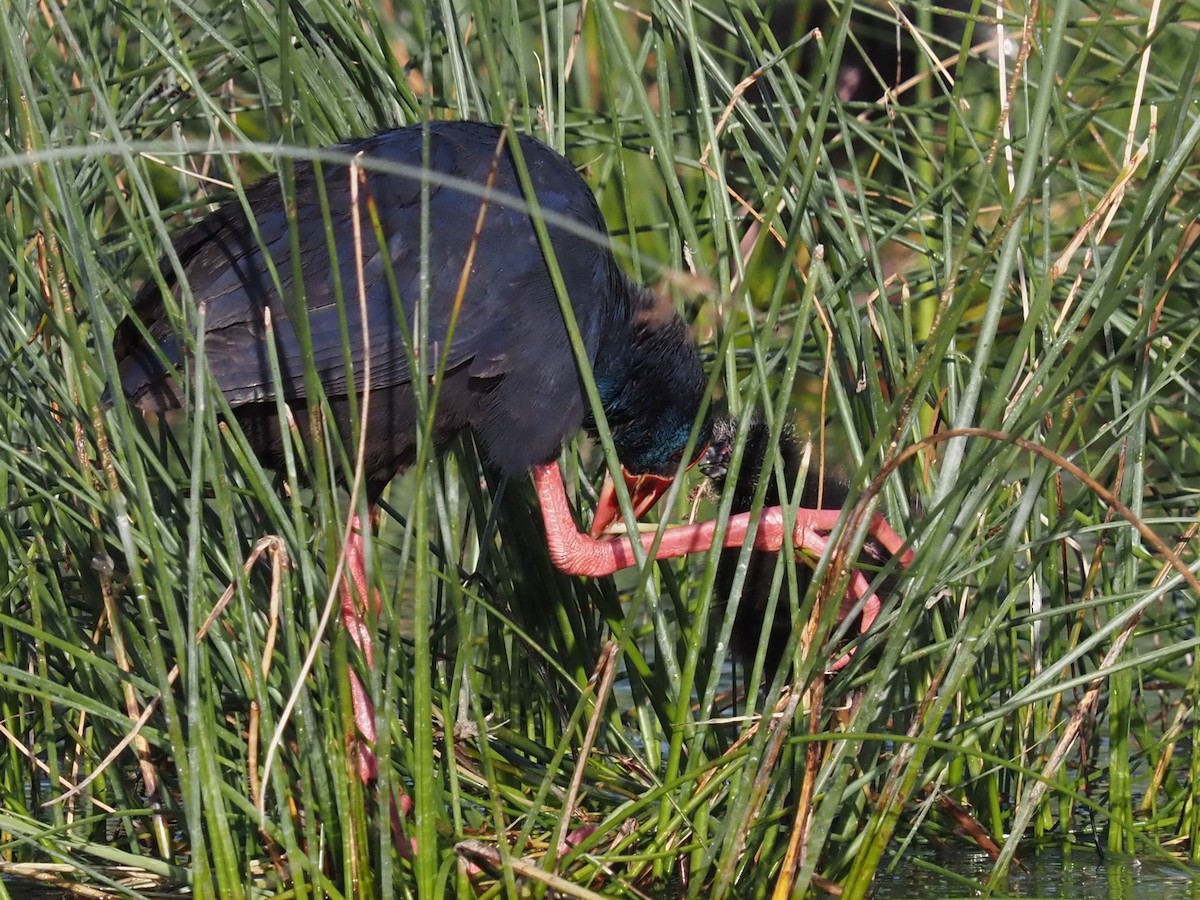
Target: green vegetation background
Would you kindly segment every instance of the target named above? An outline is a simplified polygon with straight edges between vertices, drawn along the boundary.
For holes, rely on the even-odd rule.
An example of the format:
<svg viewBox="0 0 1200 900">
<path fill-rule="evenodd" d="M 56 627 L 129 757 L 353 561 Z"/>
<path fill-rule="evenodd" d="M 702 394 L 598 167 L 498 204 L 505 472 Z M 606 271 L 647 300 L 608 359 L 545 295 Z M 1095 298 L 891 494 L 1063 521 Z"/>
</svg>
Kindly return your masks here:
<svg viewBox="0 0 1200 900">
<path fill-rule="evenodd" d="M 1200 136 L 1198 5 L 1192 2 L 878 8 L 674 2 L 557 4 L 496 0 L 438 4 L 145 0 L 118 4 L 15 0 L 0 18 L 0 278 L 7 287 L 0 332 L 0 872 L 137 893 L 186 886 L 197 896 L 345 897 L 407 895 L 805 896 L 839 882 L 846 897 L 864 897 L 878 867 L 930 844 L 981 845 L 994 856 L 993 885 L 1040 841 L 1101 841 L 1110 852 L 1199 857 L 1197 596 Z M 797 621 L 793 677 L 763 685 L 761 659 L 730 677 L 732 605 L 713 595 L 714 554 L 591 583 L 551 569 L 530 490 L 507 491 L 496 540 L 480 543 L 492 506 L 471 446 L 422 462 L 394 485 L 372 557 L 384 603 L 369 683 L 378 700 L 384 764 L 378 793 L 360 788 L 349 764 L 348 640 L 326 620 L 348 501 L 332 484 L 338 447 L 305 490 L 288 489 L 251 459 L 201 372 L 190 411 L 165 430 L 100 397 L 113 372 L 112 331 L 169 239 L 228 191 L 337 140 L 432 117 L 508 121 L 568 154 L 596 191 L 632 275 L 669 293 L 694 325 L 719 407 L 766 406 L 772 424 L 795 418 L 917 550 L 851 667 L 826 680 L 836 602 L 803 627 L 819 597 L 838 596 L 837 571 L 798 593 L 791 559 L 780 567 L 779 605 Z M 409 792 L 412 860 L 394 851 L 385 796 Z M 595 487 L 595 451 L 572 445 L 565 460 L 584 510 Z M 872 46 L 863 95 L 841 97 L 848 59 Z M 701 515 L 728 515 L 728 502 L 706 499 Z M 666 519 L 690 514 L 682 491 Z M 913 51 L 898 73 L 895 44 Z"/>
</svg>

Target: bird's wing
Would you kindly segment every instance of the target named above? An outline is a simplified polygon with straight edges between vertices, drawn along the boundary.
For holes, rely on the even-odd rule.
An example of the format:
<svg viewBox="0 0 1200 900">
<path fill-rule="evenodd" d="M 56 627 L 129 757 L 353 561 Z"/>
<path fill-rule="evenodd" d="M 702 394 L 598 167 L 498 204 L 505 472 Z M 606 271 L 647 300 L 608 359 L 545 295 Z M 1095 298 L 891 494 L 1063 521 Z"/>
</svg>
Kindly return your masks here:
<svg viewBox="0 0 1200 900">
<path fill-rule="evenodd" d="M 315 374 L 331 397 L 362 390 L 367 373 L 373 390 L 410 382 L 416 342 L 412 332 L 424 310 L 426 337 L 423 372 L 427 376 L 471 362 L 473 376 L 488 377 L 505 374 L 521 317 L 510 313 L 532 283 L 544 289 L 549 283 L 546 266 L 527 213 L 446 185 L 430 185 L 426 207 L 418 179 L 381 172 L 369 173 L 359 188 L 358 238 L 351 215 L 350 168 L 328 165 L 320 183 L 311 165 L 296 166 L 295 244 L 300 250 L 300 291 L 292 258 L 293 239 L 277 179 L 268 179 L 247 192 L 249 216 L 239 201 L 231 202 L 186 234 L 176 246 L 197 308 L 204 308 L 206 353 L 214 379 L 232 405 L 273 399 L 277 393 L 264 319 L 270 309 L 280 386 L 285 400 L 306 397 L 305 363 L 310 353 Z M 587 227 L 602 224 L 588 191 L 554 171 L 545 191 L 539 182 L 539 201 L 544 208 L 582 220 Z M 487 155 L 444 144 L 434 148 L 430 166 L 482 185 L 488 174 L 470 170 L 491 163 Z M 169 323 L 159 319 L 149 327 L 173 364 L 182 363 L 180 343 L 171 340 Z M 510 168 L 492 187 L 520 196 Z M 421 158 L 419 148 L 383 147 L 403 159 Z M 538 303 L 537 316 L 558 315 L 552 296 Z M 136 394 L 138 386 L 123 376 L 127 393 Z M 600 276 L 589 271 L 585 279 L 593 284 Z M 152 297 L 137 302 L 142 309 L 152 304 Z"/>
</svg>

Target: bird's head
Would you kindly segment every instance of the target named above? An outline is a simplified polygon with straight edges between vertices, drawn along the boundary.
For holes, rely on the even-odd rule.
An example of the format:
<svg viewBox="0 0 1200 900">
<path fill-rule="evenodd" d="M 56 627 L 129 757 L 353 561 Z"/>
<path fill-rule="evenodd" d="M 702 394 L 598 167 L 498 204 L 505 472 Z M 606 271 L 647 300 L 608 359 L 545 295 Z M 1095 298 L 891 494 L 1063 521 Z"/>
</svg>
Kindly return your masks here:
<svg viewBox="0 0 1200 900">
<path fill-rule="evenodd" d="M 713 424 L 711 440 L 698 461 L 699 469 L 705 477 L 711 480 L 719 487 L 723 484 L 728 473 L 738 426 L 737 420 L 731 417 L 721 417 Z"/>
<path fill-rule="evenodd" d="M 734 492 L 734 510 L 749 510 L 761 477 L 772 475 L 774 467 L 765 465 L 772 444 L 770 428 L 760 409 L 749 414 L 746 442 L 738 470 L 730 486 L 729 481 L 733 453 L 739 428 L 738 418 L 721 417 L 713 425 L 711 441 L 698 463 L 700 470 L 721 493 L 730 487 Z M 790 481 L 803 469 L 804 442 L 799 438 L 791 424 L 787 423 L 781 428 L 778 439 L 778 449 L 786 479 Z M 784 494 L 773 478 L 766 491 L 765 502 L 767 506 L 775 506 L 781 503 Z M 810 472 L 810 477 L 816 478 L 815 466 Z"/>
<path fill-rule="evenodd" d="M 622 474 L 629 494 L 634 517 L 639 519 L 653 507 L 672 485 L 678 467 L 667 474 L 646 473 L 634 474 L 622 465 Z M 620 516 L 620 508 L 613 478 L 609 475 L 605 479 L 598 499 L 590 532 L 592 538 L 598 538 L 607 531 Z M 701 449 L 687 468 L 700 464 L 708 450 L 702 445 Z"/>
<path fill-rule="evenodd" d="M 644 515 L 671 486 L 689 445 L 693 448 L 685 469 L 699 462 L 711 436 L 711 423 L 707 414 L 699 424 L 693 441 L 693 429 L 706 397 L 706 376 L 685 323 L 666 300 L 650 292 L 630 287 L 627 294 L 632 304 L 631 319 L 619 350 L 614 345 L 598 360 L 594 371 L 601 401 L 636 517 Z M 594 538 L 602 534 L 619 516 L 615 487 L 610 477 L 603 486 L 591 531 Z M 594 435 L 594 422 L 586 425 Z"/>
<path fill-rule="evenodd" d="M 704 399 L 704 378 L 694 349 L 689 342 L 669 345 L 675 352 L 653 357 L 653 364 L 644 364 L 635 378 L 628 382 L 631 408 L 641 410 L 639 415 L 624 415 L 624 404 L 606 407 L 614 443 L 635 518 L 641 519 L 669 489 L 681 469 L 690 469 L 700 463 L 708 448 L 713 429 L 711 416 L 704 416 L 692 441 L 693 424 Z M 621 515 L 612 475 L 606 478 L 599 497 L 591 530 L 592 537 L 600 537 Z M 690 443 L 692 450 L 686 465 L 681 465 Z"/>
</svg>

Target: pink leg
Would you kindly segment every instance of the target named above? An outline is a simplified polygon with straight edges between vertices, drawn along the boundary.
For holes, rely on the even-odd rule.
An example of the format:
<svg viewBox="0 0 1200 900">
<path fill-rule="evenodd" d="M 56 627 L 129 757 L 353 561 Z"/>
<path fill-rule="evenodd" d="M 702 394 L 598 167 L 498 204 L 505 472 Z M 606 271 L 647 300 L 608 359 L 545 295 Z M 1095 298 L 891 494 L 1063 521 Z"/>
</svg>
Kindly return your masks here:
<svg viewBox="0 0 1200 900">
<path fill-rule="evenodd" d="M 631 537 L 622 536 L 597 539 L 579 532 L 572 515 L 557 461 L 533 467 L 533 476 L 546 528 L 548 548 L 554 565 L 568 574 L 601 577 L 636 564 Z M 667 559 L 709 550 L 714 543 L 716 524 L 713 520 L 689 525 L 666 528 L 655 554 L 655 559 Z M 796 511 L 793 546 L 819 557 L 825 552 L 828 542 L 825 536 L 836 527 L 841 511 L 801 508 Z M 754 540 L 756 549 L 776 553 L 783 547 L 785 528 L 782 508 L 773 507 L 762 510 Z M 913 552 L 903 549 L 904 542 L 881 515 L 875 514 L 869 534 L 905 567 L 912 561 Z M 751 524 L 750 513 L 742 513 L 729 518 L 723 543 L 726 548 L 743 546 Z M 869 591 L 869 581 L 860 570 L 852 574 L 847 609 L 857 604 Z M 881 599 L 873 593 L 865 602 L 861 617 L 860 632 L 866 632 L 881 610 Z M 646 534 L 637 536 L 645 552 L 649 554 L 655 535 Z M 845 666 L 851 657 L 848 653 L 834 663 L 835 670 Z"/>
<path fill-rule="evenodd" d="M 356 513 L 351 523 L 351 532 L 345 546 L 346 572 L 340 586 L 343 620 L 349 634 L 369 666 L 373 667 L 373 653 L 369 630 L 363 614 L 368 596 L 377 616 L 381 609 L 381 597 L 369 588 L 365 566 L 365 553 L 362 535 L 363 523 Z M 353 712 L 358 733 L 352 751 L 360 780 L 365 785 L 372 785 L 378 779 L 378 760 L 374 750 L 377 740 L 374 705 L 363 683 L 352 668 L 349 673 Z M 415 851 L 415 844 L 405 839 L 402 820 L 411 810 L 411 798 L 401 790 L 398 798 L 394 793 L 389 799 L 391 827 L 394 843 L 406 857 Z"/>
<path fill-rule="evenodd" d="M 347 577 L 343 577 L 340 589 L 344 624 L 352 640 L 364 657 L 368 666 L 373 666 L 372 644 L 363 613 L 366 602 L 364 598 L 371 597 L 377 615 L 380 609 L 379 600 L 368 588 L 360 518 L 355 514 L 345 549 Z M 355 723 L 361 738 L 355 740 L 353 752 L 360 779 L 364 784 L 374 783 L 378 775 L 378 764 L 373 749 L 377 741 L 373 704 L 359 676 L 352 668 L 349 677 Z"/>
<path fill-rule="evenodd" d="M 600 577 L 637 564 L 629 536 L 596 539 L 579 532 L 574 522 L 557 462 L 534 466 L 533 475 L 546 529 L 549 552 L 556 567 L 568 574 Z M 713 545 L 716 528 L 715 520 L 667 528 L 655 554 L 655 559 L 667 559 L 707 550 Z M 840 511 L 802 508 L 797 510 L 793 539 L 795 549 L 809 551 L 819 557 L 828 543 L 822 534 L 832 531 L 840 517 Z M 772 507 L 762 510 L 753 546 L 761 550 L 777 553 L 783 546 L 784 518 L 782 508 Z M 899 555 L 904 543 L 882 516 L 873 517 L 870 533 L 891 555 Z M 729 518 L 723 546 L 734 547 L 743 545 L 751 523 L 750 513 L 742 513 Z M 647 554 L 654 542 L 654 534 L 637 536 Z M 901 565 L 911 562 L 912 550 L 907 550 L 900 557 Z"/>
</svg>

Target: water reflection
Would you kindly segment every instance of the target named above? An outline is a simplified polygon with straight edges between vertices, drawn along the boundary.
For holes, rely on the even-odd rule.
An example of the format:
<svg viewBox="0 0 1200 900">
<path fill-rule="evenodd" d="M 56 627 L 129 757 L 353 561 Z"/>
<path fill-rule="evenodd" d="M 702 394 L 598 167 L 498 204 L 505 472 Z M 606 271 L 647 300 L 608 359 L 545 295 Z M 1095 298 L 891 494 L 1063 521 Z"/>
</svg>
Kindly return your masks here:
<svg viewBox="0 0 1200 900">
<path fill-rule="evenodd" d="M 1023 859 L 1023 869 L 1014 867 L 1006 889 L 990 896 L 994 898 L 1065 898 L 1069 900 L 1200 900 L 1200 872 L 1185 869 L 1167 860 L 1109 856 L 1102 858 L 1092 847 L 1075 846 L 1062 849 L 1047 849 L 1034 856 Z M 977 897 L 985 885 L 991 870 L 991 861 L 983 852 L 943 850 L 923 857 L 914 854 L 898 862 L 892 872 L 884 871 L 877 876 L 872 896 L 873 900 L 921 900 Z"/>
</svg>

